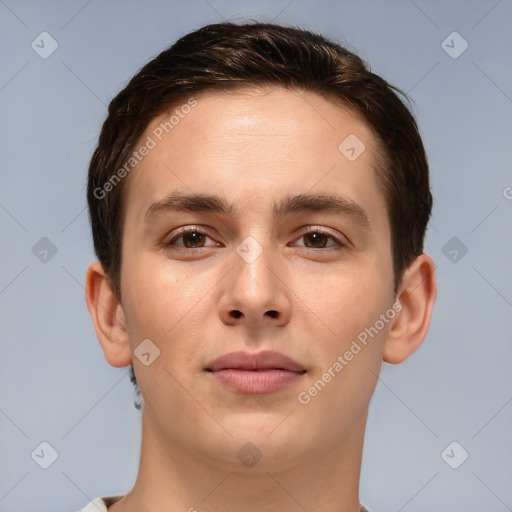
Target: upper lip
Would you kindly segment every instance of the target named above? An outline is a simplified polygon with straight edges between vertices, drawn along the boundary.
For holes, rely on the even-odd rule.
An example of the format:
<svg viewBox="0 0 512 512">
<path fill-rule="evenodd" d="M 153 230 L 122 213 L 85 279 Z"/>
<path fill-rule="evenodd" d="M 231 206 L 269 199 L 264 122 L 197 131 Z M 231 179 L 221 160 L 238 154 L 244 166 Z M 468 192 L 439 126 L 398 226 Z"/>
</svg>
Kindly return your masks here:
<svg viewBox="0 0 512 512">
<path fill-rule="evenodd" d="M 297 372 L 305 372 L 305 370 L 300 364 L 289 357 L 274 351 L 264 351 L 256 353 L 250 353 L 242 351 L 238 351 L 223 355 L 212 361 L 207 365 L 206 370 L 213 371 L 218 371 L 226 369 L 253 370 L 279 369 Z"/>
</svg>

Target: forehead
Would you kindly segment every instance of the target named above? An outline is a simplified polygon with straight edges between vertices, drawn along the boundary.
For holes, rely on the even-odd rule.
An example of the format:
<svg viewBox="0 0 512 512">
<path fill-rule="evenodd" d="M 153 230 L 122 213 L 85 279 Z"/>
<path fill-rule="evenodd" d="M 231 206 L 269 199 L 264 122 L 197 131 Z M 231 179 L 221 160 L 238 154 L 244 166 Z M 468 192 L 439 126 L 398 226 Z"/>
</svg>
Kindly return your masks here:
<svg viewBox="0 0 512 512">
<path fill-rule="evenodd" d="M 306 149 L 316 146 L 319 137 L 332 144 L 331 148 L 337 156 L 339 138 L 356 131 L 368 146 L 373 146 L 376 141 L 366 123 L 358 112 L 350 108 L 340 100 L 328 100 L 314 93 L 266 86 L 268 87 L 247 87 L 221 91 L 206 91 L 192 98 L 184 99 L 164 113 L 152 120 L 145 131 L 145 135 L 152 135 L 158 143 L 167 141 L 172 144 L 171 138 L 185 140 L 193 135 L 194 143 L 201 142 L 196 148 L 195 155 L 200 155 L 202 149 L 211 149 L 211 145 L 219 143 L 245 145 L 250 137 L 253 144 L 259 140 L 264 144 L 271 139 L 283 141 L 282 154 L 290 157 L 291 151 L 286 151 L 288 147 L 292 150 L 297 150 L 297 142 Z"/>
<path fill-rule="evenodd" d="M 375 172 L 378 162 L 377 141 L 366 123 L 355 113 L 340 102 L 335 104 L 314 93 L 276 88 L 255 88 L 232 91 L 210 91 L 185 99 L 151 121 L 141 139 L 141 143 L 151 140 L 151 148 L 130 175 L 126 201 L 126 210 L 136 216 L 144 215 L 150 205 L 176 190 L 187 193 L 216 193 L 238 199 L 240 208 L 236 213 L 241 214 L 248 205 L 263 210 L 270 205 L 269 193 L 276 198 L 280 193 L 332 192 L 333 187 L 342 189 L 353 199 L 367 203 L 371 216 L 377 216 L 384 203 L 378 188 Z"/>
</svg>

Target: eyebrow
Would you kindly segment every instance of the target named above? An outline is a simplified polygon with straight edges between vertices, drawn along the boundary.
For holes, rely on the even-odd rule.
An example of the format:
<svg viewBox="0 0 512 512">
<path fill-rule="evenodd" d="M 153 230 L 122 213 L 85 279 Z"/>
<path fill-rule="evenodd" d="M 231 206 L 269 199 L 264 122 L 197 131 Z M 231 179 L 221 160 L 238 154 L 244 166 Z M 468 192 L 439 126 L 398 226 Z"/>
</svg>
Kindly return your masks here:
<svg viewBox="0 0 512 512">
<path fill-rule="evenodd" d="M 323 212 L 342 215 L 352 219 L 365 229 L 372 229 L 368 214 L 360 205 L 348 197 L 331 194 L 300 194 L 294 196 L 290 195 L 273 205 L 273 214 L 275 218 L 280 218 L 290 214 L 308 211 Z M 185 194 L 179 191 L 174 191 L 161 200 L 151 204 L 145 215 L 145 222 L 149 222 L 154 216 L 163 213 L 175 211 L 216 213 L 224 215 L 233 215 L 236 207 L 227 201 L 224 197 L 207 194 Z"/>
</svg>

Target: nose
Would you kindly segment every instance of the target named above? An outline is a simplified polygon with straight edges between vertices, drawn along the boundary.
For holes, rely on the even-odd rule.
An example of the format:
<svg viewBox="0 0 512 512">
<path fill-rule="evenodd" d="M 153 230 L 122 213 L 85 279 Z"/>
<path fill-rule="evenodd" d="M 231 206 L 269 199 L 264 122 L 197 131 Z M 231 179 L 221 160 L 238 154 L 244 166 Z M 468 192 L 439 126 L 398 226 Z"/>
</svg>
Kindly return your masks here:
<svg viewBox="0 0 512 512">
<path fill-rule="evenodd" d="M 266 245 L 265 248 L 252 237 L 248 237 L 245 242 L 239 245 L 232 255 L 232 269 L 222 281 L 224 287 L 219 306 L 219 314 L 224 323 L 232 326 L 241 324 L 251 330 L 257 330 L 269 326 L 284 326 L 289 322 L 291 314 L 290 290 L 287 285 L 285 266 L 274 251 Z"/>
</svg>

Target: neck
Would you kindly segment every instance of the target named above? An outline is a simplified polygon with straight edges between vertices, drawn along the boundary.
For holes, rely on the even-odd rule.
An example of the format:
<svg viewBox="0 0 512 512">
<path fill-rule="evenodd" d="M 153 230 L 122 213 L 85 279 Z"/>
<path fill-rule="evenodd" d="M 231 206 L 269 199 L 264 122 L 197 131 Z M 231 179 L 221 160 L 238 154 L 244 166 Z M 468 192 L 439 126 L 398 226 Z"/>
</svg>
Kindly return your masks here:
<svg viewBox="0 0 512 512">
<path fill-rule="evenodd" d="M 205 457 L 204 453 L 184 447 L 182 443 L 171 440 L 157 427 L 147 412 L 143 408 L 142 421 L 142 440 L 139 472 L 133 490 L 110 508 L 109 512 L 131 512 L 150 509 L 154 512 L 166 512 L 170 510 L 181 510 L 191 512 L 233 512 L 242 510 L 263 512 L 311 510 L 318 512 L 360 512 L 358 492 L 362 453 L 367 411 L 353 425 L 350 431 L 334 446 L 327 446 L 324 452 L 304 453 L 293 458 L 279 457 L 279 464 L 274 457 L 265 463 L 265 456 L 249 469 L 237 462 L 230 465 L 211 457 Z"/>
</svg>

